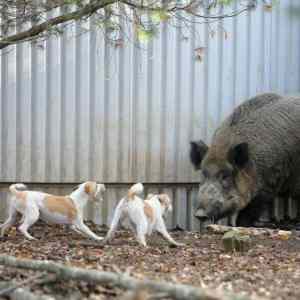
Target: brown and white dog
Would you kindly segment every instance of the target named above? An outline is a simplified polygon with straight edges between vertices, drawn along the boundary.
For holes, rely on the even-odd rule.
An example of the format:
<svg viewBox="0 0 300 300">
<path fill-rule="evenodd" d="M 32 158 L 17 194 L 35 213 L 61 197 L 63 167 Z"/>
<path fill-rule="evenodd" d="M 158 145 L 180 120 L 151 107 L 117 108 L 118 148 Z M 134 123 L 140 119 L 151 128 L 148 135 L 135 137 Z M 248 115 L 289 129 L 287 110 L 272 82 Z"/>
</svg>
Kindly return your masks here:
<svg viewBox="0 0 300 300">
<path fill-rule="evenodd" d="M 130 227 L 136 236 L 138 242 L 144 246 L 147 246 L 145 236 L 150 234 L 154 231 L 158 232 L 168 241 L 172 244 L 178 246 L 184 245 L 176 242 L 170 235 L 167 230 L 163 217 L 168 211 L 172 211 L 172 204 L 170 199 L 167 194 L 157 194 L 159 195 L 150 194 L 145 201 L 136 195 L 143 193 L 143 186 L 141 183 L 137 183 L 130 188 L 126 197 L 122 198 L 115 209 L 113 219 L 109 230 L 105 238 L 105 242 L 109 242 L 112 238 L 120 223 L 127 219 L 129 222 Z"/>
<path fill-rule="evenodd" d="M 99 184 L 95 182 L 88 181 L 81 184 L 69 195 L 63 196 L 58 196 L 36 191 L 29 191 L 25 185 L 21 183 L 14 184 L 9 187 L 9 189 L 12 195 L 9 206 L 9 216 L 5 223 L 1 225 L 1 238 L 7 229 L 15 224 L 17 212 L 22 213 L 22 224 L 17 228 L 29 239 L 36 239 L 28 233 L 28 229 L 40 218 L 45 221 L 52 223 L 71 225 L 71 228 L 77 232 L 87 236 L 96 240 L 102 240 L 103 238 L 96 235 L 83 223 L 83 209 L 89 200 L 94 200 L 98 202 L 102 201 L 102 194 L 105 190 L 104 184 Z"/>
</svg>

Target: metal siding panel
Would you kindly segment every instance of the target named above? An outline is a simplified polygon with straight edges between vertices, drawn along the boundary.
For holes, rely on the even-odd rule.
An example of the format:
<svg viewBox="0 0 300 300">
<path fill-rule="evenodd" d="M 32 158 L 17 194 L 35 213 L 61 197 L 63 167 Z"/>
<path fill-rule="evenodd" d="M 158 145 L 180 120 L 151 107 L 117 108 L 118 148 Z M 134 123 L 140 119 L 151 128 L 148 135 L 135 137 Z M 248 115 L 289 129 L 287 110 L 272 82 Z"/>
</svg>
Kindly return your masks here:
<svg viewBox="0 0 300 300">
<path fill-rule="evenodd" d="M 250 96 L 253 96 L 262 91 L 260 86 L 261 80 L 261 66 L 260 61 L 262 53 L 261 52 L 261 42 L 262 44 L 261 35 L 261 18 L 259 9 L 260 5 L 259 3 L 257 11 L 251 13 L 250 44 L 251 45 L 250 50 L 250 61 L 251 59 L 250 68 L 250 72 L 249 81 L 250 87 L 249 92 L 250 90 Z"/>
<path fill-rule="evenodd" d="M 148 76 L 148 50 L 147 46 L 140 43 L 139 45 L 137 44 L 139 55 L 138 54 L 139 60 L 138 66 L 136 70 L 137 72 L 136 76 L 137 80 L 137 96 L 133 105 L 133 112 L 135 120 L 134 137 L 135 135 L 135 153 L 136 151 L 134 169 L 135 167 L 134 176 L 134 181 L 139 181 L 144 182 L 146 179 L 146 158 L 148 150 L 147 147 L 148 130 L 147 125 L 148 114 L 150 113 L 147 108 L 148 108 L 148 83 L 149 85 Z"/>
<path fill-rule="evenodd" d="M 176 28 L 172 27 L 168 24 L 167 31 L 163 34 L 165 34 L 166 42 L 163 49 L 166 61 L 166 85 L 162 85 L 161 89 L 165 89 L 164 93 L 165 97 L 162 97 L 162 104 L 161 108 L 162 112 L 161 119 L 162 117 L 162 130 L 160 156 L 161 154 L 161 175 L 163 175 L 161 179 L 162 182 L 173 182 L 175 179 L 175 153 L 177 146 L 174 150 L 175 136 L 179 133 L 175 131 L 176 121 L 176 101 L 175 97 L 176 85 L 176 68 L 179 62 L 180 61 L 176 60 L 176 50 L 178 46 L 176 36 Z M 175 51 L 172 51 L 173 48 Z"/>
<path fill-rule="evenodd" d="M 16 181 L 28 181 L 31 173 L 30 157 L 31 143 L 31 127 L 30 129 L 31 121 L 31 87 L 30 83 L 31 81 L 30 73 L 31 62 L 30 43 L 16 45 L 16 123 L 17 132 L 16 137 L 16 144 L 18 145 L 16 153 L 16 164 L 18 171 L 16 174 Z M 28 27 L 17 24 L 16 33 L 26 29 Z"/>
<path fill-rule="evenodd" d="M 232 73 L 233 71 L 232 80 L 232 85 L 231 83 L 232 91 L 232 97 L 231 101 L 232 105 L 232 110 L 237 104 L 236 93 L 236 89 L 237 69 L 237 18 L 233 18 L 232 29 L 233 42 L 234 42 L 232 49 Z M 237 4 L 236 0 L 233 4 L 233 8 L 234 10 L 237 6 Z"/>
<path fill-rule="evenodd" d="M 51 125 L 52 109 L 52 101 L 54 100 L 53 95 L 52 85 L 53 75 L 51 68 L 53 65 L 52 61 L 53 59 L 53 37 L 46 40 L 46 108 L 45 114 L 46 118 L 46 124 L 44 136 L 46 137 L 45 141 L 46 145 L 45 146 L 45 157 L 46 161 L 45 170 L 46 180 L 51 182 L 52 167 L 51 158 L 53 153 L 52 150 L 53 144 L 51 143 L 52 131 Z M 51 18 L 51 13 L 47 17 Z"/>
<path fill-rule="evenodd" d="M 162 26 L 161 37 L 161 68 L 159 71 L 161 72 L 160 91 L 161 92 L 160 97 L 160 104 L 159 108 L 160 114 L 160 147 L 157 153 L 160 159 L 160 170 L 159 175 L 160 173 L 159 181 L 163 181 L 165 178 L 164 170 L 165 172 L 165 159 L 166 143 L 167 145 L 166 138 L 166 116 L 172 112 L 166 111 L 167 91 L 167 85 L 169 77 L 167 75 L 173 73 L 167 72 L 168 65 L 167 58 L 169 38 L 168 26 L 165 22 Z"/>
<path fill-rule="evenodd" d="M 194 110 L 191 112 L 192 130 L 192 136 L 191 140 L 206 139 L 206 122 L 207 118 L 206 107 L 207 100 L 206 93 L 207 90 L 206 85 L 207 81 L 206 76 L 206 69 L 207 51 L 208 53 L 207 45 L 206 32 L 207 28 L 205 24 L 195 25 L 194 23 L 192 30 L 192 34 L 191 38 L 194 42 L 193 43 L 193 47 L 192 51 L 191 58 L 193 62 L 194 72 L 194 77 L 193 96 L 191 108 Z M 193 181 L 199 181 L 199 177 L 198 172 L 195 171 L 188 159 L 189 168 L 191 169 Z M 201 56 L 197 57 L 198 51 L 201 51 Z"/>
<path fill-rule="evenodd" d="M 103 174 L 103 170 L 104 162 L 105 158 L 103 150 L 104 140 L 104 133 L 103 102 L 108 100 L 107 99 L 103 100 L 104 98 L 104 86 L 105 82 L 104 71 L 104 64 L 105 42 L 103 38 L 103 34 L 98 31 L 92 31 L 92 35 L 91 40 L 95 40 L 95 48 L 89 50 L 93 51 L 93 58 L 91 58 L 90 63 L 94 63 L 95 67 L 95 73 L 94 77 L 90 78 L 94 83 L 95 87 L 94 112 L 94 116 L 93 133 L 92 141 L 94 150 L 93 163 L 92 161 L 93 169 L 93 177 L 100 181 L 105 181 Z"/>
<path fill-rule="evenodd" d="M 174 189 L 170 188 L 164 188 L 164 189 L 160 191 L 156 188 L 154 187 L 152 187 L 148 189 L 147 194 L 145 194 L 146 197 L 149 193 L 157 194 L 161 192 L 162 193 L 166 193 L 170 198 L 172 202 L 173 210 L 173 211 L 168 213 L 165 220 L 166 224 L 167 227 L 170 228 L 174 227 L 174 216 L 173 216 L 175 211 L 174 206 L 175 208 L 176 198 L 173 196 L 175 196 Z"/>
<path fill-rule="evenodd" d="M 272 47 L 273 51 L 272 52 L 272 58 L 271 75 L 272 81 L 271 85 L 271 89 L 276 92 L 279 92 L 279 74 L 278 76 L 279 68 L 279 58 L 278 60 L 279 54 L 279 30 L 280 26 L 279 21 L 279 5 L 276 5 L 275 9 L 273 9 L 272 14 L 272 38 L 273 36 Z"/>
<path fill-rule="evenodd" d="M 174 207 L 174 215 L 173 224 L 174 226 L 178 226 L 183 229 L 188 227 L 187 226 L 187 222 L 186 218 L 187 214 L 187 193 L 185 188 L 181 187 L 180 188 L 176 188 L 175 192 Z"/>
<path fill-rule="evenodd" d="M 299 18 L 292 16 L 292 9 L 297 7 L 297 1 L 293 0 L 292 0 L 290 4 L 290 9 L 289 14 L 291 19 L 290 22 L 290 34 L 291 44 L 290 48 L 291 54 L 290 53 L 291 65 L 290 64 L 291 72 L 291 78 L 292 76 L 290 90 L 292 93 L 299 92 L 299 75 L 300 53 L 299 55 L 300 50 L 299 27 Z"/>
<path fill-rule="evenodd" d="M 258 80 L 258 88 L 257 93 L 260 93 L 265 91 L 265 71 L 266 73 L 265 64 L 265 25 L 264 21 L 265 17 L 264 12 L 264 7 L 263 5 L 259 5 L 257 9 L 258 9 L 259 17 L 259 21 L 258 26 L 260 26 L 260 31 L 259 29 L 260 37 L 260 54 L 259 61 Z"/>
<path fill-rule="evenodd" d="M 174 157 L 172 163 L 174 167 L 173 172 L 173 177 L 171 180 L 175 182 L 179 180 L 179 161 L 180 143 L 179 145 L 180 137 L 180 132 L 182 124 L 182 118 L 181 113 L 183 113 L 183 110 L 180 110 L 181 103 L 185 104 L 185 100 L 180 103 L 182 90 L 182 67 L 181 63 L 182 47 L 183 28 L 182 27 L 183 25 L 180 19 L 177 19 L 176 25 L 176 33 L 175 40 L 176 44 L 175 53 L 175 68 L 174 85 L 175 83 L 174 90 L 175 91 L 174 98 L 174 121 L 173 142 L 172 149 L 173 147 Z M 178 12 L 176 17 L 180 18 L 182 13 Z M 184 170 L 180 170 L 181 172 Z"/>
<path fill-rule="evenodd" d="M 186 117 L 187 117 L 188 127 L 187 132 L 188 134 L 186 146 L 186 159 L 183 164 L 187 166 L 187 177 L 188 175 L 187 181 L 193 181 L 194 177 L 193 169 L 189 159 L 189 153 L 190 141 L 194 140 L 195 130 L 194 114 L 196 109 L 195 98 L 195 88 L 196 76 L 195 78 L 196 70 L 196 64 L 195 66 L 196 60 L 195 53 L 196 43 L 195 38 L 196 40 L 195 31 L 196 27 L 195 22 L 195 18 L 194 15 L 191 19 L 191 24 L 189 36 L 189 52 L 187 52 L 190 57 L 189 62 L 190 80 L 185 86 L 188 90 L 188 95 L 190 104 L 189 105 L 189 110 Z M 189 160 L 188 164 L 186 160 Z"/>
<path fill-rule="evenodd" d="M 77 170 L 76 174 L 79 182 L 83 182 L 89 179 L 89 167 L 90 139 L 90 108 L 89 83 L 90 79 L 89 62 L 90 57 L 89 54 L 89 23 L 86 21 L 76 23 L 76 34 L 78 43 L 76 46 L 77 51 L 76 54 L 77 69 L 76 67 L 76 85 L 77 89 L 76 94 L 76 110 L 77 108 L 76 117 L 77 130 L 76 143 L 77 154 L 76 159 Z"/>
<path fill-rule="evenodd" d="M 188 27 L 183 27 L 181 34 L 178 38 L 179 40 L 179 45 L 178 56 L 180 69 L 176 71 L 181 73 L 177 79 L 180 83 L 181 87 L 178 92 L 177 99 L 177 115 L 176 119 L 177 123 L 177 138 L 174 150 L 177 152 L 177 158 L 175 158 L 176 168 L 176 181 L 181 182 L 186 181 L 190 181 L 190 178 L 192 166 L 189 162 L 189 144 L 192 134 L 192 124 L 191 115 L 193 99 L 194 71 L 194 58 L 193 54 L 194 48 L 194 42 L 191 41 L 191 29 Z M 187 54 L 192 55 L 186 61 L 185 57 Z"/>
<path fill-rule="evenodd" d="M 208 37 L 208 58 L 207 56 L 208 62 L 208 90 L 207 99 L 208 103 L 207 112 L 207 135 L 208 141 L 210 141 L 215 130 L 217 126 L 218 102 L 218 95 L 219 75 L 218 77 L 219 69 L 218 58 L 219 54 L 218 50 L 220 39 L 218 42 L 218 31 L 223 29 L 216 24 L 212 24 L 209 28 Z M 217 14 L 217 11 L 212 11 L 212 14 Z"/>
<path fill-rule="evenodd" d="M 286 53 L 285 60 L 286 58 L 285 67 L 285 88 L 284 92 L 287 94 L 288 93 L 292 93 L 290 92 L 294 90 L 292 86 L 294 74 L 293 73 L 293 64 L 292 66 L 293 58 L 292 54 L 293 56 L 292 43 L 293 45 L 292 38 L 292 19 L 290 15 L 291 0 L 286 0 L 288 1 L 285 1 L 286 6 L 285 10 L 286 14 L 285 17 L 286 23 L 285 28 L 286 26 L 286 40 L 285 45 Z"/>
<path fill-rule="evenodd" d="M 161 172 L 162 168 L 161 163 L 161 155 L 160 151 L 161 147 L 161 141 L 163 140 L 162 127 L 162 112 L 161 107 L 164 95 L 164 89 L 162 89 L 165 78 L 162 77 L 166 75 L 165 72 L 165 60 L 163 46 L 165 42 L 164 38 L 165 36 L 166 25 L 164 23 L 161 27 L 160 34 L 152 40 L 153 46 L 152 56 L 151 58 L 152 62 L 153 74 L 154 74 L 151 89 L 152 87 L 151 110 L 150 114 L 151 116 L 150 132 L 151 138 L 149 171 L 150 177 L 149 181 L 155 182 L 159 182 L 161 179 Z"/>
<path fill-rule="evenodd" d="M 5 181 L 6 173 L 6 144 L 7 142 L 5 138 L 6 136 L 5 128 L 6 126 L 5 121 L 6 123 L 6 107 L 8 88 L 8 71 L 7 58 L 8 54 L 7 49 L 1 51 L 0 59 L 1 61 L 1 100 L 0 107 L 1 117 L 0 124 L 1 134 L 1 138 L 0 155 L 1 153 L 0 161 L 1 181 Z"/>
<path fill-rule="evenodd" d="M 248 98 L 247 91 L 247 86 L 248 84 L 246 76 L 247 72 L 247 65 L 246 61 L 248 60 L 247 54 L 248 46 L 249 41 L 247 35 L 247 23 L 248 19 L 246 14 L 242 14 L 237 20 L 235 24 L 235 38 L 234 38 L 236 50 L 236 62 L 235 66 L 236 70 L 235 87 L 235 96 L 236 106 Z"/>
<path fill-rule="evenodd" d="M 138 71 L 141 58 L 141 54 L 138 48 L 139 43 L 136 36 L 136 31 L 133 34 L 133 39 L 132 44 L 133 42 L 132 55 L 132 61 L 131 76 L 132 80 L 131 83 L 132 95 L 130 103 L 130 117 L 131 123 L 130 146 L 131 148 L 130 153 L 131 171 L 131 175 L 132 181 L 137 181 L 137 168 L 138 168 L 137 164 L 138 148 L 137 150 L 138 144 L 137 138 L 138 116 L 138 109 L 137 105 L 138 101 L 138 90 L 140 82 L 140 79 L 138 75 Z"/>
<path fill-rule="evenodd" d="M 38 153 L 37 129 L 37 120 L 38 112 L 37 108 L 38 98 L 38 83 L 37 85 L 38 78 L 37 74 L 38 66 L 38 59 L 37 55 L 38 51 L 37 47 L 35 43 L 31 43 L 31 83 L 30 81 L 31 87 L 31 141 L 30 156 L 31 154 L 30 163 L 31 172 L 30 177 L 30 181 L 34 181 L 38 178 L 37 174 L 38 164 L 39 160 L 37 159 Z"/>
<path fill-rule="evenodd" d="M 16 46 L 12 46 L 7 56 L 7 91 L 6 96 L 7 96 L 3 110 L 3 121 L 2 125 L 3 127 L 3 136 L 2 142 L 5 146 L 4 148 L 5 154 L 4 158 L 5 160 L 5 164 L 3 164 L 3 171 L 5 168 L 5 181 L 15 181 L 18 167 L 16 164 L 16 157 L 18 149 L 16 141 L 17 132 L 16 107 L 17 106 L 16 99 Z"/>
<path fill-rule="evenodd" d="M 109 143 L 108 145 L 109 140 L 108 123 L 109 122 L 108 117 L 109 102 L 111 101 L 110 96 L 109 82 L 109 78 L 110 64 L 112 63 L 110 59 L 110 51 L 111 49 L 109 45 L 108 36 L 107 38 L 108 33 L 105 29 L 104 35 L 105 34 L 104 56 L 104 60 L 102 62 L 104 69 L 104 79 L 103 94 L 103 103 L 102 101 L 103 108 L 101 117 L 103 120 L 102 132 L 103 136 L 102 147 L 101 152 L 102 150 L 102 176 L 103 180 L 107 182 L 109 177 L 109 161 L 110 153 L 108 152 L 109 148 Z"/>
<path fill-rule="evenodd" d="M 66 27 L 62 33 L 60 37 L 60 53 L 61 63 L 60 67 L 61 81 L 60 89 L 61 109 L 61 117 L 60 150 L 60 177 L 59 181 L 63 182 L 66 180 L 67 172 L 67 166 L 69 162 L 67 156 L 66 146 L 67 146 L 66 140 L 67 136 L 67 107 L 67 79 L 68 81 L 67 74 L 67 41 L 68 35 Z M 62 14 L 64 11 L 62 8 Z"/>
<path fill-rule="evenodd" d="M 272 32 L 272 12 L 266 11 L 263 12 L 264 18 L 263 16 L 264 26 L 264 72 L 264 90 L 267 91 L 271 91 L 271 79 L 272 51 L 272 43 L 273 39 Z"/>
<path fill-rule="evenodd" d="M 23 149 L 23 154 L 21 158 L 22 166 L 22 174 L 21 181 L 28 181 L 31 176 L 31 148 L 32 143 L 31 128 L 31 120 L 32 116 L 31 107 L 32 95 L 31 84 L 31 50 L 30 43 L 26 43 L 23 48 L 23 61 L 24 59 L 23 68 L 23 79 L 24 85 L 23 83 L 22 101 L 23 105 L 21 107 L 21 114 L 23 115 L 22 126 L 22 137 L 23 141 L 22 145 Z"/>
<path fill-rule="evenodd" d="M 75 115 L 74 132 L 74 136 L 75 148 L 73 149 L 75 157 L 74 172 L 76 182 L 80 180 L 80 174 L 81 170 L 80 163 L 80 151 L 79 147 L 80 143 L 80 130 L 82 123 L 82 117 L 80 108 L 81 96 L 82 86 L 81 79 L 82 69 L 81 71 L 82 66 L 81 57 L 82 46 L 81 35 L 80 21 L 75 21 L 75 37 L 76 35 L 75 44 L 75 87 L 74 85 L 75 91 Z"/>
<path fill-rule="evenodd" d="M 132 81 L 131 71 L 132 57 L 131 53 L 133 45 L 129 42 L 126 33 L 120 36 L 122 43 L 119 50 L 119 113 L 120 127 L 119 133 L 120 139 L 117 144 L 120 146 L 119 151 L 119 168 L 120 172 L 118 181 L 122 182 L 126 182 L 131 181 L 131 176 L 132 172 L 131 167 L 131 129 L 131 111 L 132 91 L 131 87 L 132 85 L 131 81 Z M 130 37 L 131 28 L 125 23 L 126 28 L 128 28 Z"/>
<path fill-rule="evenodd" d="M 154 115 L 153 114 L 153 80 L 154 82 L 153 73 L 153 39 L 148 43 L 147 48 L 147 92 L 146 99 L 147 103 L 146 112 L 147 112 L 146 117 L 146 140 L 145 145 L 146 143 L 145 166 L 145 179 L 147 182 L 151 181 L 152 176 L 151 175 L 151 158 L 153 146 L 152 137 L 153 139 L 152 131 Z"/>
<path fill-rule="evenodd" d="M 8 195 L 9 195 L 5 189 L 0 189 L 0 195 L 1 199 L 0 204 L 0 222 L 4 222 L 8 216 L 8 203 L 9 199 Z"/>
<path fill-rule="evenodd" d="M 221 19 L 218 23 L 218 29 L 217 33 L 218 47 L 217 49 L 218 53 L 218 76 L 217 95 L 217 100 L 216 98 L 217 105 L 217 114 L 216 119 L 217 125 L 218 127 L 222 119 L 223 105 L 223 101 L 222 97 L 223 91 L 223 59 L 224 45 L 224 41 L 226 36 L 226 32 L 224 28 L 223 20 Z M 224 9 L 221 5 L 220 8 L 218 12 L 219 14 L 220 15 L 224 13 Z"/>
<path fill-rule="evenodd" d="M 191 204 L 190 203 L 191 211 L 190 216 L 192 216 L 191 223 L 192 227 L 191 230 L 199 230 L 200 228 L 200 224 L 198 220 L 194 217 L 193 217 L 195 212 L 196 206 L 196 202 L 195 204 L 197 197 L 198 191 L 198 187 L 194 186 L 191 191 L 190 196 L 191 199 L 189 200 Z"/>
<path fill-rule="evenodd" d="M 113 186 L 112 188 L 108 188 L 106 193 L 108 201 L 105 204 L 106 208 L 105 209 L 105 214 L 104 219 L 105 224 L 111 224 L 112 218 L 113 218 L 114 210 L 117 204 L 120 199 L 117 199 L 117 195 L 116 190 Z"/>
<path fill-rule="evenodd" d="M 32 111 L 33 117 L 35 120 L 32 125 L 32 135 L 36 142 L 36 153 L 32 152 L 32 162 L 34 159 L 35 163 L 32 167 L 36 172 L 33 181 L 41 182 L 46 181 L 46 134 L 45 136 L 46 128 L 46 117 L 47 113 L 46 108 L 47 104 L 46 85 L 46 48 L 46 44 L 44 41 L 36 51 L 37 57 L 37 66 L 33 69 L 37 74 L 37 78 L 36 85 L 34 88 L 37 97 L 37 101 L 35 104 L 35 110 Z M 33 149 L 34 145 L 31 145 L 31 149 Z"/>
<path fill-rule="evenodd" d="M 95 142 L 100 139 L 96 135 L 96 119 L 97 117 L 95 112 L 96 108 L 96 64 L 95 66 L 96 60 L 96 22 L 94 15 L 90 19 L 89 46 L 89 104 L 89 118 L 88 122 L 89 126 L 89 130 L 88 134 L 89 138 L 88 166 L 89 172 L 89 178 L 92 180 L 97 180 L 96 169 L 95 163 L 97 154 L 96 151 Z"/>
<path fill-rule="evenodd" d="M 74 26 L 69 26 L 71 27 L 66 28 L 63 37 L 62 57 L 64 58 L 64 66 L 63 77 L 64 87 L 62 87 L 62 97 L 64 105 L 63 108 L 64 116 L 64 129 L 62 133 L 65 135 L 62 138 L 63 142 L 62 153 L 61 155 L 63 159 L 62 166 L 62 172 L 63 176 L 61 178 L 61 182 L 69 182 L 76 181 L 75 169 L 76 161 L 75 150 L 76 152 L 75 135 L 76 118 L 75 103 L 75 57 L 75 39 L 74 41 L 75 30 Z"/>
<path fill-rule="evenodd" d="M 49 182 L 57 182 L 60 177 L 60 160 L 61 156 L 60 151 L 61 118 L 60 109 L 61 108 L 60 101 L 60 91 L 61 89 L 60 84 L 61 80 L 60 75 L 60 45 L 58 37 L 52 36 L 46 40 L 46 79 L 46 110 L 45 115 L 46 119 L 45 138 L 45 149 L 46 163 L 45 170 L 46 180 Z M 57 16 L 58 12 L 56 9 L 51 12 L 47 13 L 47 18 L 51 18 Z"/>
<path fill-rule="evenodd" d="M 23 122 L 23 118 L 24 114 L 22 113 L 23 99 L 22 94 L 24 89 L 23 70 L 24 68 L 23 63 L 24 61 L 22 56 L 23 54 L 23 48 L 24 44 L 17 44 L 16 47 L 16 130 L 17 128 L 16 135 L 16 144 L 19 146 L 16 149 L 16 166 L 18 170 L 16 174 L 16 181 L 21 181 L 23 168 L 22 159 L 24 146 L 23 135 L 23 127 L 22 129 Z M 17 33 L 22 29 L 18 28 L 17 27 Z"/>
<path fill-rule="evenodd" d="M 115 145 L 118 145 L 119 139 L 120 123 L 119 125 L 120 115 L 120 109 L 118 96 L 119 94 L 119 75 L 118 77 L 120 63 L 119 62 L 119 49 L 112 45 L 110 45 L 109 54 L 109 60 L 107 84 L 108 84 L 107 88 L 109 89 L 109 95 L 107 103 L 107 126 L 106 130 L 108 134 L 106 142 L 108 147 L 107 149 L 108 153 L 108 165 L 109 171 L 107 174 L 107 178 L 105 178 L 105 181 L 112 182 L 118 182 L 118 175 L 119 171 L 118 160 L 120 149 Z"/>
<path fill-rule="evenodd" d="M 209 92 L 209 54 L 210 50 L 209 35 L 209 25 L 206 21 L 205 23 L 204 34 L 203 33 L 204 39 L 204 46 L 206 50 L 206 54 L 203 61 L 204 65 L 203 74 L 203 97 L 202 118 L 202 128 L 201 136 L 203 140 L 207 143 L 209 142 L 208 131 L 208 104 L 209 98 L 208 100 Z M 209 13 L 208 11 L 204 10 L 204 13 Z"/>
<path fill-rule="evenodd" d="M 285 15 L 285 5 L 284 1 L 282 1 L 277 4 L 278 8 L 277 13 L 278 33 L 277 37 L 278 41 L 278 58 L 277 56 L 278 64 L 278 91 L 282 94 L 285 90 L 285 69 L 286 59 L 286 37 L 287 33 L 286 26 L 286 21 L 284 17 Z"/>
<path fill-rule="evenodd" d="M 118 136 L 114 146 L 117 150 L 117 156 L 116 160 L 117 168 L 116 181 L 121 182 L 126 181 L 127 177 L 128 167 L 128 160 L 126 159 L 128 151 L 128 147 L 126 144 L 126 138 L 128 135 L 128 130 L 126 127 L 126 123 L 128 123 L 127 115 L 125 109 L 127 106 L 128 100 L 124 94 L 125 92 L 125 86 L 126 76 L 124 79 L 125 73 L 125 61 L 124 38 L 125 38 L 122 32 L 119 37 L 119 43 L 121 43 L 117 46 L 118 64 L 118 74 L 116 74 L 117 78 L 118 92 L 117 96 L 118 116 Z M 123 20 L 121 18 L 120 23 L 124 26 Z"/>
<path fill-rule="evenodd" d="M 235 59 L 234 54 L 235 50 L 234 49 L 236 42 L 235 30 L 235 26 L 234 19 L 229 18 L 224 20 L 224 24 L 223 25 L 227 33 L 227 38 L 223 40 L 223 53 L 222 68 L 221 68 L 223 72 L 222 81 L 222 119 L 228 116 L 231 112 L 235 104 L 235 83 L 234 85 L 235 77 Z M 225 14 L 228 10 L 224 10 Z"/>
</svg>

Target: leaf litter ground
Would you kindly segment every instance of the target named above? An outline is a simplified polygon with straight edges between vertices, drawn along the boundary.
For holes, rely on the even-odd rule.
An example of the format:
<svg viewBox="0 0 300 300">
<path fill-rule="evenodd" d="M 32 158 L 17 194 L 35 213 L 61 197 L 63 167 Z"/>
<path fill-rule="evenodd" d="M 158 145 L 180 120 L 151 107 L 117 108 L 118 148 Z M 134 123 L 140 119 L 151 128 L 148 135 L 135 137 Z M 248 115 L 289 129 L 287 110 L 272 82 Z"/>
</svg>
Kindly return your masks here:
<svg viewBox="0 0 300 300">
<path fill-rule="evenodd" d="M 195 232 L 175 231 L 170 232 L 177 241 L 185 243 L 186 247 L 178 248 L 170 247 L 159 235 L 153 235 L 148 240 L 149 247 L 145 248 L 138 245 L 130 232 L 124 231 L 118 232 L 110 245 L 102 246 L 88 240 L 67 228 L 62 226 L 50 226 L 40 222 L 32 227 L 32 234 L 39 240 L 33 241 L 25 240 L 22 235 L 12 228 L 7 236 L 0 241 L 0 250 L 1 254 L 13 255 L 19 258 L 50 260 L 68 265 L 103 271 L 114 271 L 129 272 L 133 276 L 140 279 L 145 278 L 190 284 L 213 289 L 224 289 L 250 295 L 255 295 L 269 299 L 281 300 L 285 299 L 296 300 L 300 299 L 300 235 L 294 234 L 288 241 L 269 236 L 262 236 L 252 237 L 253 243 L 251 250 L 244 254 L 233 253 L 224 253 L 222 246 L 221 235 Z M 34 293 L 51 295 L 58 299 L 118 299 L 124 292 L 116 288 L 93 285 L 82 282 L 64 281 L 54 281 L 41 284 L 33 284 L 29 287 Z M 34 272 L 0 266 L 0 281 L 10 281 L 19 282 L 35 274 Z M 106 230 L 102 227 L 87 224 L 99 235 L 103 236 Z"/>
</svg>

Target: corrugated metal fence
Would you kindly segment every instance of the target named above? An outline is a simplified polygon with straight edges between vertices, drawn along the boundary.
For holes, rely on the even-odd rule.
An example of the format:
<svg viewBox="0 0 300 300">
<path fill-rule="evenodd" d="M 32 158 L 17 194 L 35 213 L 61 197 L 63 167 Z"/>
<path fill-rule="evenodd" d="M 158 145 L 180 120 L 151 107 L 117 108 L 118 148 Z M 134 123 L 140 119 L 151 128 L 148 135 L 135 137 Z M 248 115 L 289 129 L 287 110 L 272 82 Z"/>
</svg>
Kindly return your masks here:
<svg viewBox="0 0 300 300">
<path fill-rule="evenodd" d="M 18 181 L 31 183 L 32 187 L 62 194 L 68 191 L 73 184 L 90 179 L 108 183 L 108 190 L 103 212 L 95 212 L 89 207 L 86 215 L 100 223 L 107 223 L 115 204 L 130 183 L 138 181 L 148 183 L 147 188 L 168 191 L 175 199 L 175 211 L 169 222 L 169 226 L 178 224 L 188 228 L 196 226 L 191 217 L 192 200 L 197 188 L 197 174 L 193 171 L 188 158 L 189 140 L 203 138 L 209 142 L 213 132 L 220 122 L 238 104 L 249 97 L 263 91 L 276 91 L 282 93 L 298 93 L 300 85 L 300 17 L 296 13 L 300 8 L 300 3 L 296 0 L 280 1 L 272 11 L 267 11 L 263 6 L 239 16 L 208 24 L 194 17 L 189 17 L 189 26 L 185 26 L 186 20 L 179 17 L 174 25 L 162 24 L 158 35 L 146 44 L 134 42 L 129 37 L 133 35 L 128 26 L 128 35 L 119 37 L 125 43 L 113 44 L 94 24 L 93 19 L 69 27 L 62 35 L 43 42 L 21 44 L 2 51 L 0 59 L 1 79 L 0 134 L 1 138 L 0 157 L 0 179 L 2 183 L 1 216 L 5 215 L 6 183 Z"/>
</svg>

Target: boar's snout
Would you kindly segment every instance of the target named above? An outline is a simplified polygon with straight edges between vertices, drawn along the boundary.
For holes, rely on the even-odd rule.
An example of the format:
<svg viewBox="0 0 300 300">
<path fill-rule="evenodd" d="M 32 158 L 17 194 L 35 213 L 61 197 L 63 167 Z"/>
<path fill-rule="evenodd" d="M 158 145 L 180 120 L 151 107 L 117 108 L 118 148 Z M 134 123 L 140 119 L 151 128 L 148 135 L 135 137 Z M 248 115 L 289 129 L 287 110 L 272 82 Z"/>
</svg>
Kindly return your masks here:
<svg viewBox="0 0 300 300">
<path fill-rule="evenodd" d="M 209 217 L 203 209 L 199 209 L 195 212 L 194 216 L 201 221 L 204 221 L 209 219 Z"/>
</svg>

